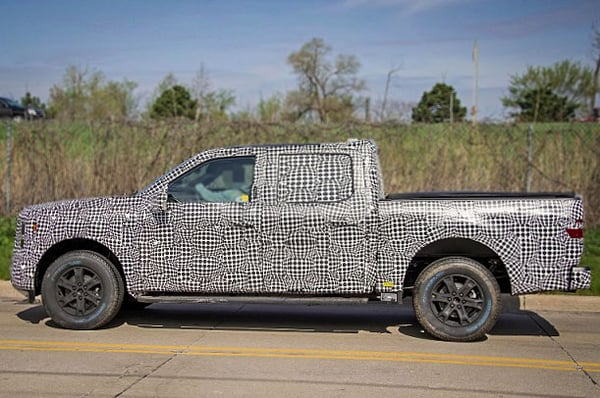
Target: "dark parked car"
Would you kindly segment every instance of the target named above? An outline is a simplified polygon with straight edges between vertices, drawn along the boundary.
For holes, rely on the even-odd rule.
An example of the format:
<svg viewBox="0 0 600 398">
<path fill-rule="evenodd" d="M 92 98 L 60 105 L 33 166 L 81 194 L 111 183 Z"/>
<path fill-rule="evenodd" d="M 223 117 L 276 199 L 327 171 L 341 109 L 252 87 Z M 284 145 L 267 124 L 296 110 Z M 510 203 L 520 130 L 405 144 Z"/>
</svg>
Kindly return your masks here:
<svg viewBox="0 0 600 398">
<path fill-rule="evenodd" d="M 41 109 L 28 106 L 29 107 L 25 107 L 16 101 L 4 97 L 0 97 L 0 118 L 27 119 L 31 120 L 45 118 L 45 112 Z"/>
<path fill-rule="evenodd" d="M 17 102 L 8 98 L 0 97 L 0 117 L 6 117 L 15 119 L 24 118 L 28 118 L 28 113 L 26 108 L 21 105 Z"/>
<path fill-rule="evenodd" d="M 45 114 L 44 110 L 37 108 L 30 107 L 28 106 L 26 110 L 27 112 L 27 118 L 32 120 L 35 119 L 40 119 L 45 118 Z"/>
</svg>

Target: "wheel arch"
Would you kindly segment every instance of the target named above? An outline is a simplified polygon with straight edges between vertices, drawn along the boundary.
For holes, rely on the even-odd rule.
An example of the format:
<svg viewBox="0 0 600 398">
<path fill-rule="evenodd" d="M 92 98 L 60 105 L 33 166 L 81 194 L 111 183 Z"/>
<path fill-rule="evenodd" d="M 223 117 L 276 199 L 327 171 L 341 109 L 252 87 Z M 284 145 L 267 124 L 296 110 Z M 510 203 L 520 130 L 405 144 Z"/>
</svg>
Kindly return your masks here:
<svg viewBox="0 0 600 398">
<path fill-rule="evenodd" d="M 93 252 L 103 256 L 113 264 L 117 270 L 125 286 L 125 290 L 127 290 L 125 277 L 122 265 L 114 253 L 106 246 L 94 240 L 79 238 L 74 239 L 70 239 L 59 242 L 52 246 L 41 258 L 36 268 L 35 283 L 35 295 L 41 294 L 41 287 L 43 278 L 49 266 L 57 259 L 61 256 L 71 251 L 78 250 L 85 250 Z"/>
<path fill-rule="evenodd" d="M 471 259 L 478 262 L 490 271 L 498 283 L 502 293 L 511 293 L 511 288 L 510 279 L 505 265 L 500 256 L 492 249 L 488 246 L 480 242 L 471 239 L 463 238 L 444 238 L 431 243 L 419 250 L 413 257 L 409 265 L 404 278 L 403 289 L 406 295 L 411 294 L 416 280 L 423 270 L 430 264 L 435 261 L 445 257 L 463 257 Z"/>
</svg>

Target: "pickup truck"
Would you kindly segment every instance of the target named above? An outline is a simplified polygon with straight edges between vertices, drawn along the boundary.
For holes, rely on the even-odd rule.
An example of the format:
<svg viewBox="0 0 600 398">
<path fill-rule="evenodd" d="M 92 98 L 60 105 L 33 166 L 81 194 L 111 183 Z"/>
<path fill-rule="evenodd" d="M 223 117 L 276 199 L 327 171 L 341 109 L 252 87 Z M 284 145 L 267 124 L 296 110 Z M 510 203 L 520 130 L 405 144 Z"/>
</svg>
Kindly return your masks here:
<svg viewBox="0 0 600 398">
<path fill-rule="evenodd" d="M 351 140 L 339 143 L 238 146 L 211 150 L 195 155 L 131 196 L 68 200 L 25 207 L 18 216 L 11 275 L 12 285 L 33 300 L 40 293 L 46 311 L 58 326 L 74 329 L 94 329 L 110 323 L 123 305 L 192 302 L 212 303 L 229 302 L 400 302 L 411 296 L 418 322 L 431 335 L 447 341 L 471 341 L 481 339 L 494 325 L 501 309 L 501 293 L 521 294 L 551 290 L 570 290 L 590 288 L 591 272 L 578 264 L 583 250 L 583 203 L 575 194 L 542 194 L 456 192 L 385 195 L 376 144 L 369 140 Z"/>
</svg>

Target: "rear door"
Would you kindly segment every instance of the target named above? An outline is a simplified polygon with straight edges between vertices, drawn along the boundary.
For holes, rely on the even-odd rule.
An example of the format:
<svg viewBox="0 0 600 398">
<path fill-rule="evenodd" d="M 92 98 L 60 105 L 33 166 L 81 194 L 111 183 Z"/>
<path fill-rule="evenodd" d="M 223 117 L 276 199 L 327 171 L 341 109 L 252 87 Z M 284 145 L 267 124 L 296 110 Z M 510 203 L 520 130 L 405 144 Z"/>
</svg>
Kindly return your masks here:
<svg viewBox="0 0 600 398">
<path fill-rule="evenodd" d="M 268 291 L 297 294 L 357 294 L 369 291 L 366 273 L 367 263 L 372 254 L 369 232 L 372 226 L 367 219 L 369 211 L 364 202 L 364 197 L 356 193 L 354 168 L 361 162 L 349 153 L 283 153 L 272 154 L 270 164 L 276 165 L 266 186 L 268 193 L 263 195 L 262 231 L 265 244 L 265 259 L 263 265 L 265 273 L 265 285 Z"/>
</svg>

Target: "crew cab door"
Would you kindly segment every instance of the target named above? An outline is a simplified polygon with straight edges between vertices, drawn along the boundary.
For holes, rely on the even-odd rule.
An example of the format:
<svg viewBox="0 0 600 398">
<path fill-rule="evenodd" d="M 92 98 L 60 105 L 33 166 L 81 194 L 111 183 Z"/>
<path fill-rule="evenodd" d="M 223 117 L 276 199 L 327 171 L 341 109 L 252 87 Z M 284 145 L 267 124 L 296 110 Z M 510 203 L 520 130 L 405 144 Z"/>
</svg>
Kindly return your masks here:
<svg viewBox="0 0 600 398">
<path fill-rule="evenodd" d="M 206 161 L 168 183 L 166 209 L 156 217 L 154 247 L 147 248 L 151 261 L 146 286 L 147 290 L 205 293 L 236 293 L 253 291 L 260 282 L 256 269 L 261 256 L 258 233 L 260 225 L 260 212 L 254 203 L 251 193 L 256 157 L 250 156 L 218 158 Z"/>
<path fill-rule="evenodd" d="M 357 191 L 354 170 L 361 161 L 347 153 L 282 153 L 269 155 L 271 171 L 266 171 L 265 181 L 261 182 L 262 228 L 265 256 L 263 265 L 266 289 L 271 292 L 298 294 L 355 294 L 369 292 L 372 278 L 368 274 L 373 264 L 375 251 L 371 231 L 375 224 L 369 220 L 371 210 L 366 202 L 366 196 Z"/>
</svg>

